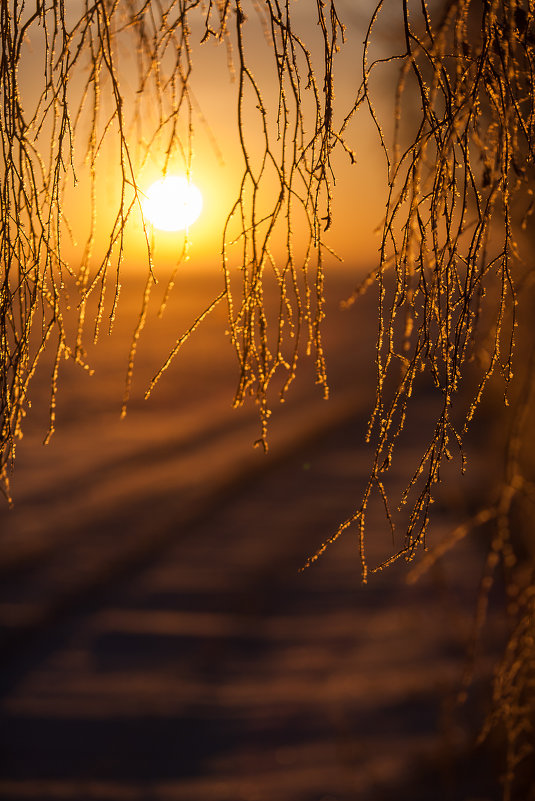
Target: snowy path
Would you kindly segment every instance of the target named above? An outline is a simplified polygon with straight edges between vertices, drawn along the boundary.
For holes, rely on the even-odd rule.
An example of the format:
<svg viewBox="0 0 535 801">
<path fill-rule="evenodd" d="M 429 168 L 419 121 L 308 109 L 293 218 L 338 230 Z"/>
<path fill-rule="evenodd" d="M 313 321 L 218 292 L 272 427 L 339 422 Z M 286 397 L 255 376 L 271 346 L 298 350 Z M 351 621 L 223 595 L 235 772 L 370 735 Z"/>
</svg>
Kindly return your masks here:
<svg viewBox="0 0 535 801">
<path fill-rule="evenodd" d="M 409 588 L 404 564 L 377 575 L 363 588 L 353 537 L 341 538 L 313 568 L 300 574 L 302 562 L 349 511 L 364 478 L 368 456 L 360 443 L 369 402 L 358 379 L 347 380 L 347 364 L 335 363 L 331 374 L 338 389 L 331 404 L 298 387 L 295 400 L 276 416 L 270 455 L 266 458 L 249 447 L 257 429 L 253 413 L 238 414 L 219 401 L 231 388 L 224 361 L 216 358 L 207 378 L 196 377 L 175 407 L 171 381 L 149 414 L 136 403 L 124 424 L 118 424 L 95 398 L 72 404 L 50 450 L 42 453 L 31 447 L 21 457 L 21 501 L 11 518 L 4 513 L 1 613 L 6 657 L 2 673 L 1 799 L 217 801 L 454 801 L 499 797 L 493 771 L 482 771 L 459 723 L 467 713 L 452 706 L 462 671 L 481 559 L 475 543 L 464 543 L 454 558 Z M 372 521 L 369 562 L 378 564 L 392 544 L 380 518 Z M 329 332 L 330 342 L 350 341 L 350 326 Z M 196 372 L 200 359 L 193 353 L 183 369 Z M 439 538 L 451 523 L 443 519 L 434 530 Z M 469 710 L 480 713 L 477 693 Z M 200 389 L 201 405 L 190 393 Z"/>
</svg>

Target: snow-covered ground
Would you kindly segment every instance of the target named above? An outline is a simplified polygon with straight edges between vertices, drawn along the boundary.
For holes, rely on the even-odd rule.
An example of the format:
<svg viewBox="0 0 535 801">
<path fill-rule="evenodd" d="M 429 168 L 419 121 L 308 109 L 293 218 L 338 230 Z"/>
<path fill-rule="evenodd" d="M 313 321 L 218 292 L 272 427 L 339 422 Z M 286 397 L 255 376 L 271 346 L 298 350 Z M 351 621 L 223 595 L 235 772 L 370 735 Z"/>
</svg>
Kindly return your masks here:
<svg viewBox="0 0 535 801">
<path fill-rule="evenodd" d="M 408 568 L 403 562 L 375 575 L 362 587 L 355 536 L 348 532 L 309 570 L 298 572 L 303 562 L 357 504 L 371 456 L 362 439 L 372 398 L 374 325 L 371 302 L 340 312 L 339 301 L 351 290 L 351 281 L 340 272 L 330 280 L 325 340 L 332 392 L 326 404 L 306 365 L 287 403 L 274 410 L 268 456 L 251 446 L 259 434 L 255 408 L 231 409 L 237 369 L 224 334 L 223 310 L 206 323 L 145 403 L 140 398 L 176 338 L 196 314 L 211 288 L 209 275 L 194 282 L 160 321 L 152 321 L 140 345 L 132 400 L 126 420 L 118 420 L 133 313 L 120 320 L 116 332 L 91 354 L 97 372 L 91 377 L 67 365 L 60 383 L 57 431 L 48 447 L 40 448 L 46 416 L 46 374 L 37 377 L 33 411 L 20 447 L 14 483 L 15 510 L 2 510 L 0 620 L 6 656 L 3 662 L 0 797 L 7 799 L 174 799 L 188 801 L 429 801 L 499 798 L 496 772 L 479 764 L 485 757 L 472 749 L 471 739 L 484 712 L 486 696 L 477 683 L 466 708 L 455 704 L 463 673 L 482 558 L 477 543 L 469 540 L 415 584 L 407 585 Z M 371 513 L 368 541 L 369 565 L 378 564 L 394 546 L 378 508 Z M 404 445 L 407 465 L 418 456 L 418 433 L 425 433 L 426 405 L 421 398 L 415 437 Z M 438 541 L 457 521 L 442 508 L 431 532 Z M 134 310 L 140 299 L 131 292 L 125 296 L 125 311 Z M 487 640 L 500 628 L 491 618 Z M 489 669 L 483 650 L 479 669 Z"/>
</svg>

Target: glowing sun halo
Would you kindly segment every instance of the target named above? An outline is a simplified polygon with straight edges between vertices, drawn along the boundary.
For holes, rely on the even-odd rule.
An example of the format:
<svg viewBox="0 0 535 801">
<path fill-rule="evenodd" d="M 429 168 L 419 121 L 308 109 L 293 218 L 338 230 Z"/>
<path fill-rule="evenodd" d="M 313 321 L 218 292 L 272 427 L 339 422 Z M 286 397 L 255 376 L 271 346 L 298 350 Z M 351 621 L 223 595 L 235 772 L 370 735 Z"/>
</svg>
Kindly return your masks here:
<svg viewBox="0 0 535 801">
<path fill-rule="evenodd" d="M 198 188 L 184 177 L 174 176 L 167 176 L 155 182 L 147 191 L 143 204 L 144 215 L 155 228 L 167 231 L 177 231 L 187 228 L 196 221 L 202 211 L 202 196 Z"/>
</svg>

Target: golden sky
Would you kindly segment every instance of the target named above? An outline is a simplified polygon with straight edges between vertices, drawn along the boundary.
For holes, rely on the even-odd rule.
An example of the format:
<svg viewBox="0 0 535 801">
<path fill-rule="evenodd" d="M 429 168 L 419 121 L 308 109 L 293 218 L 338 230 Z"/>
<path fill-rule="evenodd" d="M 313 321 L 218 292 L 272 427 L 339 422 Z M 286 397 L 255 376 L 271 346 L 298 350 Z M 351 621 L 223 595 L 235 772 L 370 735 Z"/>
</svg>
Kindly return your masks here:
<svg viewBox="0 0 535 801">
<path fill-rule="evenodd" d="M 203 30 L 199 16 L 199 26 L 191 31 L 193 69 L 190 79 L 193 101 L 193 158 L 190 177 L 203 193 L 203 214 L 189 230 L 189 258 L 200 266 L 210 268 L 220 263 L 224 222 L 236 199 L 243 170 L 243 158 L 240 150 L 237 125 L 238 82 L 232 77 L 226 45 L 212 40 L 200 45 Z M 374 230 L 380 222 L 385 199 L 386 165 L 379 147 L 377 134 L 365 110 L 360 110 L 347 130 L 347 139 L 357 158 L 355 166 L 343 152 L 334 153 L 333 164 L 336 181 L 333 187 L 333 224 L 324 241 L 346 262 L 367 269 L 377 260 L 378 237 Z M 73 162 L 77 177 L 76 185 L 69 176 L 65 190 L 65 206 L 73 236 L 64 235 L 63 246 L 74 267 L 83 254 L 90 218 L 90 187 L 85 152 L 91 113 L 91 98 L 85 100 L 77 137 Z M 357 11 L 350 0 L 338 0 L 339 15 L 346 26 L 347 41 L 335 61 L 337 123 L 341 123 L 356 96 L 362 73 L 362 43 L 369 12 Z M 101 147 L 96 167 L 97 184 L 96 195 L 97 229 L 93 257 L 96 261 L 116 217 L 120 196 L 120 155 L 116 126 L 113 122 Z M 273 53 L 252 2 L 246 26 L 246 53 L 267 108 L 271 134 L 275 131 L 278 90 Z M 317 84 L 322 87 L 321 41 L 315 15 L 315 5 L 306 0 L 293 1 L 294 26 L 315 56 Z M 168 128 L 152 145 L 146 161 L 142 166 L 135 145 L 131 148 L 136 181 L 143 191 L 161 176 L 164 167 Z M 39 92 L 35 78 L 42 55 L 42 31 L 34 29 L 28 37 L 20 78 L 29 107 L 34 106 Z M 124 266 L 131 270 L 144 269 L 146 248 L 139 210 L 134 210 L 126 232 Z M 182 233 L 153 231 L 154 266 L 165 274 L 176 261 L 185 237 Z M 127 100 L 132 103 L 137 89 L 135 48 L 126 43 L 118 58 L 118 83 Z M 245 117 L 247 146 L 253 155 L 260 130 L 258 109 L 250 101 Z M 140 120 L 130 127 L 130 141 L 135 142 L 138 129 L 146 139 L 157 118 L 157 109 L 144 104 Z M 109 84 L 104 77 L 102 84 L 99 129 L 102 133 L 113 107 Z M 168 173 L 185 174 L 185 161 L 177 149 L 169 161 Z M 88 57 L 72 84 L 71 102 L 88 73 Z M 283 230 L 273 241 L 274 256 L 283 258 L 286 245 Z M 302 223 L 296 216 L 293 246 L 299 251 Z M 187 122 L 184 117 L 179 123 L 179 134 L 186 149 Z M 314 119 L 306 119 L 308 94 L 304 93 L 305 126 L 312 126 Z M 265 194 L 266 204 L 273 203 L 268 185 Z M 68 6 L 74 20 L 78 3 Z M 45 125 L 42 136 L 49 135 L 50 128 Z M 272 196 L 279 189 L 273 184 Z M 131 118 L 131 108 L 124 115 Z M 234 41 L 234 63 L 237 57 Z"/>
</svg>

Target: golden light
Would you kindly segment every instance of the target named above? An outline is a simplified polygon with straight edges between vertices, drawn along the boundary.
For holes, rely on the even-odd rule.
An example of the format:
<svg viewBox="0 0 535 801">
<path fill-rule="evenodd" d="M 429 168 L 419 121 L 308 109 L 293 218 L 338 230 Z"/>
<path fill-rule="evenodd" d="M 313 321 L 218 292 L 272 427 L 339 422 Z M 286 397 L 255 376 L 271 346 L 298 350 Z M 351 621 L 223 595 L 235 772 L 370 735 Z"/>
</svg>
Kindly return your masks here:
<svg viewBox="0 0 535 801">
<path fill-rule="evenodd" d="M 166 231 L 176 231 L 185 229 L 195 222 L 201 213 L 203 204 L 201 192 L 196 186 L 184 177 L 178 176 L 167 176 L 152 184 L 146 193 L 145 199 L 142 203 L 144 215 L 155 228 Z"/>
</svg>

